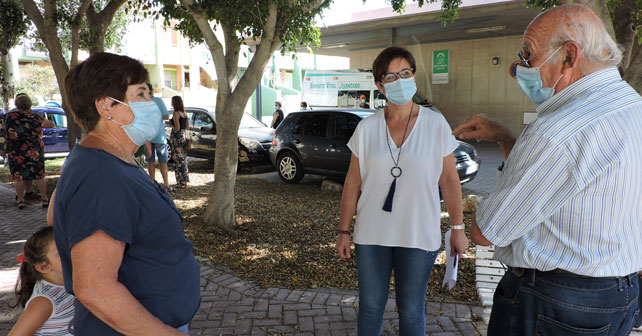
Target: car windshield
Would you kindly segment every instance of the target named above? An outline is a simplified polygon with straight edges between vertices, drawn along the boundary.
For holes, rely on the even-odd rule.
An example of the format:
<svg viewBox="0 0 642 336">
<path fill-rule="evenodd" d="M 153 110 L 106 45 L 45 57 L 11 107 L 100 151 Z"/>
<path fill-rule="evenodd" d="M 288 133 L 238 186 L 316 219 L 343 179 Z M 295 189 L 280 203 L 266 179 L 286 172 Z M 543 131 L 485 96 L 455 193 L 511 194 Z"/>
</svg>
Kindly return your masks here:
<svg viewBox="0 0 642 336">
<path fill-rule="evenodd" d="M 255 128 L 266 127 L 266 125 L 265 125 L 258 120 L 256 119 L 252 116 L 244 112 L 239 128 Z"/>
</svg>

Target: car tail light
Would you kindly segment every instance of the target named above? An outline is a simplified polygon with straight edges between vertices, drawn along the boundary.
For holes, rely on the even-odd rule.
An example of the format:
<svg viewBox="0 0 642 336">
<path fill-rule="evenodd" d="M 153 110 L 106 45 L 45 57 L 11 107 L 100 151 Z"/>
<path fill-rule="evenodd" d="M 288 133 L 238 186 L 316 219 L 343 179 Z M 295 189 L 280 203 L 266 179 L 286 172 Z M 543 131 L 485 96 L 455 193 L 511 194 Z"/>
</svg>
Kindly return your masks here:
<svg viewBox="0 0 642 336">
<path fill-rule="evenodd" d="M 272 145 L 275 146 L 277 146 L 277 142 L 276 139 L 273 139 L 272 141 Z"/>
</svg>

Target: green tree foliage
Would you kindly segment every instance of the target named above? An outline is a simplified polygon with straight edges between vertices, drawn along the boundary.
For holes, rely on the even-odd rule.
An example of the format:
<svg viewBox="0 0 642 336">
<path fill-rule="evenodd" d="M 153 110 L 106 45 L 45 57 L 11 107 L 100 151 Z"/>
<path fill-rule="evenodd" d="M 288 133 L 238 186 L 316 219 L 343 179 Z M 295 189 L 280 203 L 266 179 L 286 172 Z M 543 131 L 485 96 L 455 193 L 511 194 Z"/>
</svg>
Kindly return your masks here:
<svg viewBox="0 0 642 336">
<path fill-rule="evenodd" d="M 24 13 L 22 6 L 18 0 L 0 0 L 0 37 L 0 53 L 6 54 L 10 49 L 16 45 L 21 37 L 26 33 L 28 20 Z"/>
<path fill-rule="evenodd" d="M 19 0 L 0 0 L 0 91 L 0 95 L 5 109 L 8 109 L 8 102 L 9 98 L 13 93 L 11 67 L 9 55 L 9 50 L 15 46 L 19 40 L 27 32 L 27 19 Z"/>
<path fill-rule="evenodd" d="M 429 4 L 440 1 L 442 5 L 442 12 L 440 18 L 445 26 L 449 22 L 454 22 L 458 16 L 458 11 L 459 7 L 462 3 L 462 0 L 414 0 L 421 8 L 425 4 Z M 392 6 L 393 10 L 401 14 L 405 11 L 406 0 L 387 0 L 390 5 Z M 363 0 L 363 4 L 367 2 L 367 0 Z"/>
<path fill-rule="evenodd" d="M 31 64 L 25 66 L 22 77 L 16 81 L 16 92 L 21 93 L 26 93 L 32 99 L 34 106 L 43 104 L 47 101 L 53 100 L 54 95 L 60 94 L 53 69 L 51 66 L 42 66 Z"/>
</svg>

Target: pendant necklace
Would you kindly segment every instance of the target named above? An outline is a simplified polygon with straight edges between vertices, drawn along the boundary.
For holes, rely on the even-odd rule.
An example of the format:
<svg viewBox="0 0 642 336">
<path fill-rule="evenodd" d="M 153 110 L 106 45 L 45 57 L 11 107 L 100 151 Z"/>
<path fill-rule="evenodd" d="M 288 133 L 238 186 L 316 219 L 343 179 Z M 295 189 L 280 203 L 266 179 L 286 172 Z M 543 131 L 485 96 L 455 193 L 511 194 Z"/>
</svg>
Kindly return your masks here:
<svg viewBox="0 0 642 336">
<path fill-rule="evenodd" d="M 384 119 L 386 123 L 386 138 L 387 144 L 394 166 L 391 168 L 390 173 L 394 179 L 391 185 L 382 209 L 387 212 L 391 212 L 392 208 L 393 199 L 396 187 L 396 182 L 397 178 L 401 176 L 403 171 L 399 166 L 400 155 L 401 153 L 406 135 L 413 112 L 414 104 L 411 107 L 411 108 L 405 129 L 403 135 L 396 161 L 392 151 L 389 138 L 388 129 L 388 125 L 384 114 Z"/>
</svg>

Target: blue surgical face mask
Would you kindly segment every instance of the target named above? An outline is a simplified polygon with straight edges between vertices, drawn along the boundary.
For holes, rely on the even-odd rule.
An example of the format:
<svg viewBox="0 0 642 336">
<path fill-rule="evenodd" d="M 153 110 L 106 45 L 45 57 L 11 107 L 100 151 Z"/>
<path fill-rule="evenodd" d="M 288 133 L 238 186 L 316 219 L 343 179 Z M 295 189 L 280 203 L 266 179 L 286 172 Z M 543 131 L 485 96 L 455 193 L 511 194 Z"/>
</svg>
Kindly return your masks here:
<svg viewBox="0 0 642 336">
<path fill-rule="evenodd" d="M 130 107 L 134 115 L 134 120 L 130 125 L 125 125 L 109 117 L 107 119 L 119 123 L 132 142 L 139 146 L 141 146 L 147 142 L 155 138 L 162 129 L 162 116 L 158 106 L 153 100 L 147 101 L 131 102 L 127 104 L 116 99 L 109 97 L 111 99 L 119 103 Z"/>
<path fill-rule="evenodd" d="M 409 102 L 417 91 L 416 85 L 413 76 L 408 78 L 399 78 L 399 79 L 389 83 L 384 83 L 383 85 L 385 89 L 385 97 L 392 103 L 396 105 L 404 105 Z"/>
<path fill-rule="evenodd" d="M 539 67 L 532 68 L 528 68 L 518 65 L 516 69 L 516 78 L 520 87 L 527 97 L 536 104 L 540 104 L 551 98 L 554 94 L 554 89 L 559 81 L 563 77 L 563 73 L 551 88 L 544 88 L 539 69 L 554 55 L 561 49 L 561 45 L 557 50 L 550 55 Z"/>
</svg>

